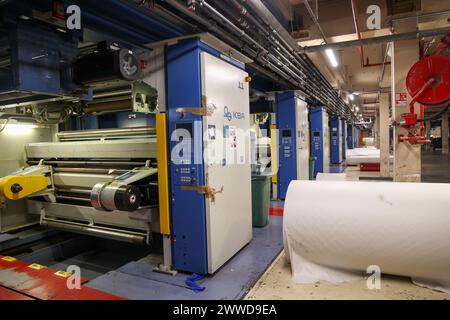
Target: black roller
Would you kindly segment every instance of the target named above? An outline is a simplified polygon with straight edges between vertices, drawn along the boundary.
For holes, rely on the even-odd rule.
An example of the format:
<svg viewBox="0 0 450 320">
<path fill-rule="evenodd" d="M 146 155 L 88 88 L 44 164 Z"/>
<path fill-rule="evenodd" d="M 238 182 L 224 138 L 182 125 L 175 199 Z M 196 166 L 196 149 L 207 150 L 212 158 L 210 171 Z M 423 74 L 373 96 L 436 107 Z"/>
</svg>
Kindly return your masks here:
<svg viewBox="0 0 450 320">
<path fill-rule="evenodd" d="M 121 211 L 131 212 L 135 211 L 140 207 L 142 200 L 142 195 L 139 188 L 135 186 L 120 186 L 117 190 L 114 195 L 114 202 L 117 209 Z"/>
<path fill-rule="evenodd" d="M 120 79 L 124 80 L 133 81 L 139 78 L 140 74 L 140 68 L 138 59 L 133 53 L 126 49 L 123 49 L 115 51 L 105 51 L 92 54 L 80 58 L 73 66 L 72 71 L 73 80 L 75 83 L 85 85 L 93 83 L 102 82 Z"/>
</svg>

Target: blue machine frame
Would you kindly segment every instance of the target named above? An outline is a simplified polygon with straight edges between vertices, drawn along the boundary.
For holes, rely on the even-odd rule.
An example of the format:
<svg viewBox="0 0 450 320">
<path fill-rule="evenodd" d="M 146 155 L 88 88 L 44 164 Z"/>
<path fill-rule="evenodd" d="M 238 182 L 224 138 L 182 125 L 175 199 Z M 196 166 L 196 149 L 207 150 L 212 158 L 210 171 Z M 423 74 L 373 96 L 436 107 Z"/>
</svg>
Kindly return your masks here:
<svg viewBox="0 0 450 320">
<path fill-rule="evenodd" d="M 77 59 L 78 53 L 77 42 L 67 38 L 63 35 L 48 28 L 33 24 L 29 24 L 22 22 L 18 22 L 13 28 L 9 28 L 9 45 L 11 52 L 11 71 L 0 71 L 0 93 L 11 93 L 6 95 L 8 100 L 4 99 L 2 104 L 6 105 L 16 103 L 18 98 L 20 102 L 25 102 L 29 100 L 35 100 L 44 99 L 57 96 L 78 96 L 89 100 L 91 96 L 84 97 L 83 90 L 71 80 L 70 73 L 70 66 Z"/>
<path fill-rule="evenodd" d="M 324 172 L 324 152 L 323 129 L 324 131 L 323 122 L 323 113 L 326 112 L 325 107 L 311 107 L 310 110 L 310 126 L 311 154 L 311 158 L 315 158 L 314 175 L 314 179 L 319 172 Z"/>
<path fill-rule="evenodd" d="M 342 143 L 342 158 L 345 162 L 346 158 L 346 152 L 347 148 L 346 144 L 347 128 L 347 123 L 345 119 L 342 119 L 342 135 L 341 139 Z"/>
<path fill-rule="evenodd" d="M 183 190 L 183 186 L 201 186 L 205 185 L 203 157 L 204 150 L 202 116 L 189 113 L 183 114 L 176 112 L 177 108 L 201 108 L 203 99 L 202 94 L 201 52 L 207 52 L 239 68 L 244 70 L 245 65 L 232 59 L 227 58 L 218 51 L 208 46 L 197 39 L 189 39 L 172 46 L 166 48 L 167 102 L 168 134 L 169 142 L 168 149 L 171 153 L 180 141 L 171 134 L 177 129 L 184 129 L 191 133 L 192 139 L 183 143 L 190 143 L 192 152 L 189 160 L 181 163 L 174 163 L 172 155 L 169 163 L 171 200 L 172 250 L 173 266 L 179 270 L 201 274 L 208 274 L 206 216 L 205 196 L 193 190 Z"/>
<path fill-rule="evenodd" d="M 352 124 L 348 124 L 347 129 L 347 143 L 348 149 L 354 149 L 354 125 Z"/>
<path fill-rule="evenodd" d="M 342 134 L 338 131 L 341 126 L 341 119 L 337 116 L 333 116 L 330 121 L 330 125 L 331 147 L 331 163 L 334 164 L 338 164 L 342 163 L 342 159 L 341 148 L 342 150 L 341 142 Z"/>
<path fill-rule="evenodd" d="M 289 92 L 279 93 L 276 98 L 277 106 L 277 127 L 279 130 L 279 142 L 278 140 L 279 152 L 278 185 L 279 199 L 285 199 L 288 187 L 290 182 L 297 179 L 297 175 L 296 130 L 296 116 L 295 112 L 296 106 L 296 100 L 297 96 L 294 90 Z"/>
</svg>

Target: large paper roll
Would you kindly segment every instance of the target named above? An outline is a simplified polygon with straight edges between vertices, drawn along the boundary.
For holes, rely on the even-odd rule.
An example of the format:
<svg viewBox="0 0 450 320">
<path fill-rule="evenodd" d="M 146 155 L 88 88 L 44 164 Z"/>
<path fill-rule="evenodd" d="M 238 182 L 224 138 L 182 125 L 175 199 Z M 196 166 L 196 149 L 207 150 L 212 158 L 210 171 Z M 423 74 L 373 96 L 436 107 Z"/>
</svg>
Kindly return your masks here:
<svg viewBox="0 0 450 320">
<path fill-rule="evenodd" d="M 449 292 L 450 286 L 450 184 L 444 184 L 369 182 L 335 182 L 293 181 L 289 187 L 285 204 L 284 217 L 284 238 L 286 251 L 291 262 L 294 280 L 299 283 L 311 283 L 321 280 L 333 282 L 342 282 L 360 278 L 369 266 L 378 266 L 382 273 L 407 276 L 420 283 Z"/>
</svg>

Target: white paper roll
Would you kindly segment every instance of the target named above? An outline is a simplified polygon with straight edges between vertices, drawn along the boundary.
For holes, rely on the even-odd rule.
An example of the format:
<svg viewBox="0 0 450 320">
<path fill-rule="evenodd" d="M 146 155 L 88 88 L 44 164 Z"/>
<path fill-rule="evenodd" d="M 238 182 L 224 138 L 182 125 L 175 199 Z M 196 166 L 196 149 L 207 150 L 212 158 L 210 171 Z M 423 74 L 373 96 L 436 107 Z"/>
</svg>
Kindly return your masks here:
<svg viewBox="0 0 450 320">
<path fill-rule="evenodd" d="M 446 291 L 450 291 L 450 184 L 444 184 L 369 182 L 335 182 L 293 181 L 289 187 L 285 204 L 284 217 L 284 238 L 286 251 L 290 260 L 295 281 L 301 283 L 311 283 L 321 280 L 339 282 L 360 279 L 370 265 L 379 266 L 382 273 L 409 276 L 421 283 Z"/>
<path fill-rule="evenodd" d="M 316 179 L 316 181 L 347 181 L 348 179 L 346 174 L 344 173 L 318 173 Z"/>
</svg>

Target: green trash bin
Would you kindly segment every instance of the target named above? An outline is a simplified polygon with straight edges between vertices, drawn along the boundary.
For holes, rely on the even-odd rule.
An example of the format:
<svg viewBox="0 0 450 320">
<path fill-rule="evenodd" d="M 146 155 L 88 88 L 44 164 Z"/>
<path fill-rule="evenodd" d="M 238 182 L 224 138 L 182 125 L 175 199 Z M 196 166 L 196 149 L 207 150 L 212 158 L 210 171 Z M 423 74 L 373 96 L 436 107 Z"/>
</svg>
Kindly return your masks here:
<svg viewBox="0 0 450 320">
<path fill-rule="evenodd" d="M 309 159 L 309 180 L 314 180 L 314 176 L 315 162 L 317 158 L 315 157 L 313 157 Z"/>
<path fill-rule="evenodd" d="M 267 175 L 258 175 L 254 174 L 252 177 L 252 219 L 254 227 L 264 227 L 268 224 L 268 219 L 270 203 L 270 186 L 271 176 Z"/>
</svg>

